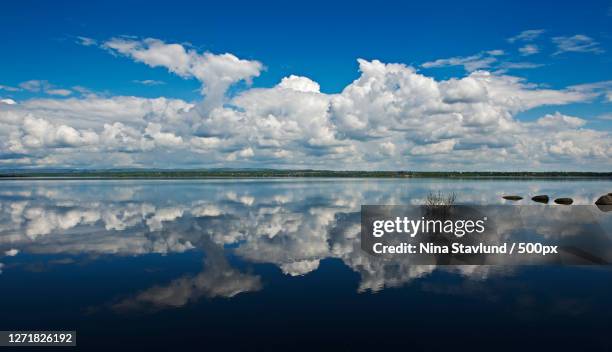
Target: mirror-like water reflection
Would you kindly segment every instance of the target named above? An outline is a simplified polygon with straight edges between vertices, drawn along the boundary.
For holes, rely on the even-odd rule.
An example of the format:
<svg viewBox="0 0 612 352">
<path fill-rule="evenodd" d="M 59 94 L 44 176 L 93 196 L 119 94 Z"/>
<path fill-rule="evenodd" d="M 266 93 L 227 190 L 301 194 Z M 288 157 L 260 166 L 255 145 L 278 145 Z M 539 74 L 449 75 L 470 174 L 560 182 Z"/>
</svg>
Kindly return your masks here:
<svg viewBox="0 0 612 352">
<path fill-rule="evenodd" d="M 457 343 L 500 338 L 510 330 L 527 335 L 543 346 L 603 348 L 611 346 L 610 339 L 603 335 L 612 316 L 612 274 L 608 267 L 535 267 L 414 265 L 404 260 L 385 260 L 367 255 L 359 247 L 359 212 L 361 204 L 422 204 L 430 192 L 454 192 L 460 204 L 506 204 L 502 194 L 522 194 L 527 199 L 511 204 L 533 204 L 527 195 L 548 194 L 554 197 L 572 197 L 575 204 L 589 204 L 612 188 L 611 181 L 372 179 L 359 180 L 347 179 L 156 181 L 9 181 L 0 183 L 0 308 L 2 315 L 1 329 L 77 329 L 80 344 L 102 348 L 129 342 L 150 346 L 170 346 L 173 337 L 193 346 L 204 337 L 210 346 L 246 349 L 300 341 L 300 347 L 365 347 L 383 343 L 445 347 L 454 345 L 453 339 L 439 339 L 435 335 L 444 332 L 458 339 Z M 598 212 L 602 226 L 612 225 L 612 213 Z M 403 342 L 398 333 L 416 336 L 409 342 Z M 115 336 L 100 343 L 101 334 Z M 473 329 L 484 331 L 475 335 Z"/>
</svg>

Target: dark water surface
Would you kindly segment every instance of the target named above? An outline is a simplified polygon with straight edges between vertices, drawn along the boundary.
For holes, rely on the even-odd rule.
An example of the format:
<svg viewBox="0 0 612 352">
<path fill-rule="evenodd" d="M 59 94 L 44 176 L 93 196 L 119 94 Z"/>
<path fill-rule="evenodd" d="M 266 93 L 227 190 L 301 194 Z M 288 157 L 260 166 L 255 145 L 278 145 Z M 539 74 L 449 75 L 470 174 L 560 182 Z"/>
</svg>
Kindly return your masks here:
<svg viewBox="0 0 612 352">
<path fill-rule="evenodd" d="M 392 345 L 407 350 L 471 349 L 476 350 L 612 350 L 612 272 L 609 266 L 454 266 L 414 265 L 402 260 L 386 260 L 369 256 L 359 248 L 359 212 L 361 204 L 422 204 L 429 191 L 455 192 L 460 204 L 504 204 L 503 194 L 536 195 L 574 198 L 575 204 L 592 204 L 598 196 L 612 191 L 612 181 L 385 179 L 265 179 L 261 180 L 148 180 L 2 181 L 0 187 L 0 330 L 76 330 L 78 346 L 83 349 L 240 350 L 375 350 Z M 612 226 L 612 213 L 599 212 L 601 225 Z M 532 204 L 526 200 L 511 204 Z"/>
</svg>

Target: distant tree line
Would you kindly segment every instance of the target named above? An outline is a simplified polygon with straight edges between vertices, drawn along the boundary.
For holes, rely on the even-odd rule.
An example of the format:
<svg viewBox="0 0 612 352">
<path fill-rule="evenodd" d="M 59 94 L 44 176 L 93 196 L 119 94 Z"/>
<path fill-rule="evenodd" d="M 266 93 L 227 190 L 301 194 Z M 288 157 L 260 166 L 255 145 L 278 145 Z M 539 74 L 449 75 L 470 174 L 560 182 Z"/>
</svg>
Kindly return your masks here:
<svg viewBox="0 0 612 352">
<path fill-rule="evenodd" d="M 157 178 L 161 179 L 198 178 L 259 178 L 282 177 L 323 177 L 346 178 L 501 178 L 505 177 L 510 178 L 612 178 L 612 172 L 564 172 L 560 171 L 544 172 L 521 171 L 515 172 L 475 171 L 466 172 L 454 171 L 343 171 L 321 170 L 286 170 L 264 169 L 241 169 L 237 170 L 227 169 L 219 169 L 217 170 L 65 170 L 43 171 L 10 171 L 0 172 L 0 178 Z"/>
</svg>

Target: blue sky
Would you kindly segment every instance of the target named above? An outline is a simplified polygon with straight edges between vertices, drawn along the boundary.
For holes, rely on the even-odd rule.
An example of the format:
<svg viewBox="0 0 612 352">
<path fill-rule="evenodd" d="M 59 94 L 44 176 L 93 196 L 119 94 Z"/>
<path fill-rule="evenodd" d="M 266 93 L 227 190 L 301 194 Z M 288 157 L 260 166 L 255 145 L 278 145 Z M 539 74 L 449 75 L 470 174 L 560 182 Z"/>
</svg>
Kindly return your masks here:
<svg viewBox="0 0 612 352">
<path fill-rule="evenodd" d="M 177 74 L 166 66 L 138 59 L 134 51 L 123 51 L 104 46 L 115 37 L 140 43 L 147 38 L 181 45 L 187 51 L 220 55 L 228 52 L 240 59 L 262 63 L 257 74 L 233 81 L 224 94 L 224 105 L 235 106 L 235 97 L 263 88 L 272 89 L 286 76 L 306 77 L 319 85 L 318 92 L 329 97 L 339 94 L 364 72 L 356 59 L 379 60 L 385 64 L 400 63 L 437 82 L 463 78 L 480 70 L 499 76 L 517 77 L 523 80 L 523 88 L 562 91 L 577 85 L 596 84 L 588 89 L 591 96 L 554 102 L 528 103 L 505 110 L 516 121 L 531 122 L 549 114 L 576 117 L 588 122 L 575 126 L 603 133 L 610 132 L 610 97 L 612 74 L 611 37 L 612 5 L 611 1 L 566 2 L 488 1 L 411 3 L 398 1 L 356 2 L 311 1 L 307 2 L 158 2 L 132 1 L 78 2 L 64 1 L 52 2 L 21 1 L 4 4 L 0 17 L 0 39 L 4 48 L 0 60 L 0 98 L 16 102 L 22 114 L 32 113 L 33 99 L 54 99 L 53 104 L 81 99 L 127 97 L 176 99 L 197 105 L 208 98 L 200 90 L 208 83 L 192 74 Z M 436 165 L 420 152 L 412 153 L 411 148 L 442 142 L 444 155 L 461 165 L 461 158 L 453 153 L 462 141 L 452 133 L 394 136 L 381 132 L 371 134 L 344 129 L 336 122 L 345 119 L 331 114 L 326 120 L 336 141 L 326 141 L 328 147 L 356 149 L 354 155 L 340 163 L 340 169 L 370 165 L 393 169 Z M 318 142 L 307 146 L 307 163 L 277 161 L 267 155 L 258 160 L 257 148 L 267 149 L 253 141 L 249 147 L 228 143 L 227 151 L 252 149 L 247 160 L 214 156 L 215 163 L 200 163 L 195 156 L 185 163 L 185 167 L 221 165 L 294 167 L 298 166 L 327 167 L 331 165 L 314 157 L 339 153 L 325 150 Z M 39 150 L 32 154 L 32 148 L 4 145 L 2 153 L 9 160 L 24 159 L 22 166 L 5 162 L 5 167 L 74 166 L 62 160 L 40 164 L 35 161 L 55 153 L 66 154 L 71 147 L 83 152 L 95 152 L 82 143 L 37 143 Z M 396 152 L 400 155 L 412 155 L 414 163 L 375 161 L 359 150 L 364 146 L 351 147 L 338 141 L 371 139 L 378 145 L 396 142 L 386 138 L 410 141 Z M 103 152 L 118 157 L 117 163 L 94 165 L 110 167 L 121 165 L 182 167 L 154 154 L 163 154 L 152 147 L 138 157 L 134 151 L 108 150 Z M 596 151 L 575 152 L 582 160 L 570 160 L 578 170 L 609 162 L 608 145 L 603 145 Z M 160 119 L 161 132 L 173 133 L 187 142 L 191 136 L 214 134 L 200 130 L 191 134 Z M 77 123 L 78 128 L 59 118 L 49 118 L 51 126 L 75 128 L 77 132 L 92 131 L 99 135 L 102 127 Z M 555 168 L 569 161 L 542 159 L 543 165 L 515 164 L 517 168 Z M 306 142 L 285 136 L 292 143 L 272 143 L 281 150 L 291 152 Z M 413 116 L 406 109 L 403 115 L 393 117 L 399 125 L 387 126 L 389 131 L 402 130 L 402 120 Z M 5 128 L 7 134 L 19 132 L 24 139 L 29 133 L 19 126 Z M 478 164 L 466 168 L 496 168 L 500 165 Z M 73 116 L 81 122 L 97 119 L 93 116 Z M 473 106 L 466 111 L 462 108 L 454 113 L 473 113 Z M 32 80 L 38 81 L 37 86 L 23 84 Z M 604 160 L 583 160 L 596 155 Z M 456 147 L 448 150 L 451 138 Z M 478 133 L 494 133 L 486 128 Z M 442 166 L 450 160 L 438 159 Z M 237 111 L 244 111 L 246 106 L 238 106 Z M 463 147 L 478 142 L 470 140 Z"/>
<path fill-rule="evenodd" d="M 0 18 L 0 37 L 5 48 L 1 57 L 3 84 L 15 84 L 27 79 L 45 79 L 61 85 L 82 85 L 101 90 L 110 90 L 117 93 L 153 96 L 176 90 L 165 87 L 150 88 L 129 84 L 131 79 L 147 79 L 170 80 L 178 86 L 177 98 L 197 98 L 189 91 L 200 86 L 196 83 L 180 85 L 183 81 L 167 74 L 163 69 L 153 70 L 105 55 L 94 48 L 85 48 L 75 45 L 75 37 L 84 36 L 101 40 L 120 35 L 158 38 L 172 42 L 187 42 L 202 50 L 217 52 L 230 52 L 242 58 L 256 59 L 265 63 L 268 71 L 255 81 L 255 85 L 270 86 L 288 74 L 306 75 L 319 83 L 323 92 L 335 93 L 355 79 L 357 72 L 356 58 L 378 59 L 384 62 L 399 62 L 414 65 L 440 58 L 471 55 L 484 50 L 502 49 L 518 60 L 547 64 L 539 70 L 521 70 L 521 75 L 535 81 L 561 86 L 601 80 L 612 75 L 610 56 L 567 54 L 550 58 L 555 49 L 549 38 L 583 33 L 599 41 L 602 48 L 610 50 L 611 1 L 564 2 L 546 1 L 468 2 L 459 7 L 453 2 L 412 3 L 403 1 L 378 1 L 374 4 L 325 1 L 310 1 L 305 3 L 236 1 L 229 2 L 194 2 L 174 1 L 170 4 L 142 1 L 69 2 L 20 1 L 5 3 Z M 507 39 L 526 29 L 546 29 L 546 36 L 540 41 L 543 54 L 528 58 L 517 57 L 516 52 L 521 43 L 507 43 Z M 442 79 L 456 74 L 458 70 L 432 70 L 427 73 Z"/>
</svg>

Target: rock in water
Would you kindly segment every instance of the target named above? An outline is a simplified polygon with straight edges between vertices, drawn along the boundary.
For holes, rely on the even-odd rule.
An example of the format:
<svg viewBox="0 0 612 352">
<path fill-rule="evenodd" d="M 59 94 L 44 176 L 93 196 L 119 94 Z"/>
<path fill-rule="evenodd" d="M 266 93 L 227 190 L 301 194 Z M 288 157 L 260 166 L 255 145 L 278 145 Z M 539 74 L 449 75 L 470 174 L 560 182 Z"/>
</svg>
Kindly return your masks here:
<svg viewBox="0 0 612 352">
<path fill-rule="evenodd" d="M 608 193 L 607 195 L 604 195 L 600 197 L 599 198 L 595 203 L 598 208 L 602 211 L 607 212 L 612 211 L 612 193 Z"/>
<path fill-rule="evenodd" d="M 541 203 L 545 203 L 545 204 L 549 202 L 549 198 L 548 195 L 538 195 L 531 198 L 533 201 Z"/>
<path fill-rule="evenodd" d="M 612 205 L 612 193 L 608 193 L 607 195 L 604 195 L 600 197 L 599 198 L 595 203 L 597 205 Z"/>
<path fill-rule="evenodd" d="M 555 203 L 565 205 L 569 205 L 573 203 L 573 199 L 571 198 L 558 198 L 554 200 Z"/>
<path fill-rule="evenodd" d="M 523 198 L 523 197 L 516 195 L 506 195 L 508 196 L 504 196 L 501 198 L 508 200 L 516 201 L 524 199 Z"/>
</svg>

